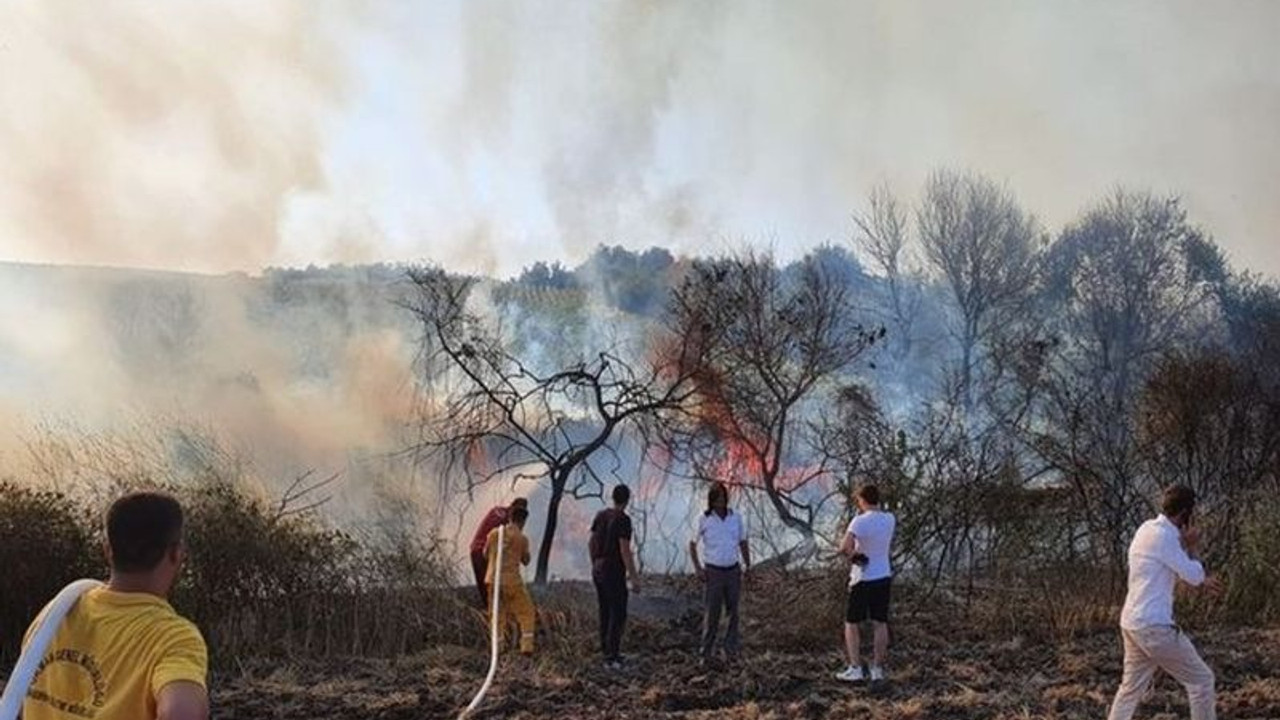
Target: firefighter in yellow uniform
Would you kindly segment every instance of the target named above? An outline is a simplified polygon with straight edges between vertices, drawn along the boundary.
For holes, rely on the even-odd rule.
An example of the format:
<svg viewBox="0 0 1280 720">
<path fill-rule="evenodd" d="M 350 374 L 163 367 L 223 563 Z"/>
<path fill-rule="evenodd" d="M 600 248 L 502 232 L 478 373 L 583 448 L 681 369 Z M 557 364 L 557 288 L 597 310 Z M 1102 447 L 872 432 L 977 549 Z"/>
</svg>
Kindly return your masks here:
<svg viewBox="0 0 1280 720">
<path fill-rule="evenodd" d="M 499 626 L 504 633 L 513 621 L 518 626 L 520 634 L 519 648 L 521 653 L 527 655 L 533 653 L 534 645 L 536 611 L 520 572 L 520 566 L 530 563 L 529 540 L 522 532 L 529 512 L 523 507 L 512 507 L 507 525 L 491 530 L 487 538 L 485 549 L 487 564 L 486 584 L 490 590 L 490 608 L 492 613 L 495 575 L 500 574 Z M 500 529 L 503 530 L 502 567 L 498 569 L 496 559 Z"/>
</svg>

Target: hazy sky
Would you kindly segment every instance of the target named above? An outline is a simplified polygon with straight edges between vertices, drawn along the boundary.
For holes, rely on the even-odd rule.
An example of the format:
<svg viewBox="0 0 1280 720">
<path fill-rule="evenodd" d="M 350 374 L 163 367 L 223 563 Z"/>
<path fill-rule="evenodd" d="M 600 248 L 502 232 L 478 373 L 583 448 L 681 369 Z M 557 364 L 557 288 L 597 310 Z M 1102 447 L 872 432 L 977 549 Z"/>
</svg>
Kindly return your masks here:
<svg viewBox="0 0 1280 720">
<path fill-rule="evenodd" d="M 1004 182 L 1053 229 L 1117 184 L 1183 194 L 1193 219 L 1210 230 L 1238 266 L 1280 276 L 1280 2 L 834 2 L 404 1 L 74 2 L 67 0 L 10 0 L 0 7 L 0 260 L 253 271 L 265 265 L 428 259 L 505 274 L 539 258 L 577 262 L 599 242 L 711 252 L 745 240 L 772 243 L 785 256 L 850 234 L 849 215 L 881 179 L 909 196 L 937 166 L 975 169 Z"/>
</svg>

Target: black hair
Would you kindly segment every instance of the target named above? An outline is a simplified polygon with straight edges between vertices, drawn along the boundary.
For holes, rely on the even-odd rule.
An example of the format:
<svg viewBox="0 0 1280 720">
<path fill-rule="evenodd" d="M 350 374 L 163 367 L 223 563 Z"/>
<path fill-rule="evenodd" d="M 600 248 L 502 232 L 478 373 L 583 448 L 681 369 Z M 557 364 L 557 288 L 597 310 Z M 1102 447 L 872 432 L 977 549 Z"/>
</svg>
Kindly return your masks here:
<svg viewBox="0 0 1280 720">
<path fill-rule="evenodd" d="M 717 497 L 723 497 L 727 503 L 729 492 L 728 487 L 722 482 L 714 482 L 708 490 L 707 501 L 707 513 L 711 513 L 714 508 L 714 503 Z"/>
<path fill-rule="evenodd" d="M 612 490 L 612 499 L 615 504 L 621 506 L 625 506 L 629 501 L 631 494 L 631 492 L 628 486 L 624 484 L 619 484 Z"/>
<path fill-rule="evenodd" d="M 183 511 L 177 500 L 166 494 L 154 492 L 134 492 L 114 501 L 107 512 L 106 527 L 113 571 L 126 573 L 147 572 L 157 567 L 167 552 L 175 545 L 181 542 L 183 525 Z"/>
<path fill-rule="evenodd" d="M 510 511 L 510 518 L 513 523 L 518 524 L 522 524 L 527 518 L 529 513 L 527 507 L 523 506 L 513 506 Z"/>
</svg>

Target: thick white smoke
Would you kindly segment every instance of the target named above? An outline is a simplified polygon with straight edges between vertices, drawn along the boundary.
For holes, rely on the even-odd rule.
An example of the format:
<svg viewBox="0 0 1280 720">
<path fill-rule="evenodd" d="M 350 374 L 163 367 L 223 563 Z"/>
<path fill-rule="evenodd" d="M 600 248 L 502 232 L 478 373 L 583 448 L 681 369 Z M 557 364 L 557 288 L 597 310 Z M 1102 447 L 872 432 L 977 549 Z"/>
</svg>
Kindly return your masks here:
<svg viewBox="0 0 1280 720">
<path fill-rule="evenodd" d="M 470 269 L 509 273 L 536 259 L 579 260 L 600 241 L 695 250 L 715 238 L 770 239 L 784 257 L 849 234 L 848 214 L 882 178 L 909 193 L 938 165 L 970 168 L 1006 181 L 1049 226 L 1059 226 L 1116 183 L 1178 193 L 1242 266 L 1274 273 L 1280 256 L 1270 176 L 1280 157 L 1275 127 L 1280 121 L 1280 48 L 1271 38 L 1280 7 L 1262 0 L 1219 9 L 1192 2 L 1030 4 L 1021 2 L 688 2 L 623 0 L 582 3 L 441 0 L 437 2 L 113 3 L 19 0 L 0 8 L 0 257 L 22 260 L 254 272 L 264 265 L 427 257 Z"/>
</svg>

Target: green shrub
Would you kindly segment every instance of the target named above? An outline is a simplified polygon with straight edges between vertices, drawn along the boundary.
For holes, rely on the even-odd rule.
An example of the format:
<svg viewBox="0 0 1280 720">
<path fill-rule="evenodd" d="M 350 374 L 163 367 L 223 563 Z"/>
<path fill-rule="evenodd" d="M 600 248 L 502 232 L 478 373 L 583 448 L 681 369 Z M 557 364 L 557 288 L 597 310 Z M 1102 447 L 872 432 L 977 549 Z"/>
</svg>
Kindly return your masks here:
<svg viewBox="0 0 1280 720">
<path fill-rule="evenodd" d="M 462 599 L 471 597 L 453 586 L 449 555 L 434 534 L 417 537 L 405 532 L 362 542 L 326 524 L 315 511 L 294 512 L 250 492 L 237 482 L 211 476 L 190 486 L 166 488 L 180 498 L 186 513 L 187 561 L 170 599 L 178 611 L 198 624 L 210 647 L 212 663 L 223 666 L 251 656 L 393 655 L 418 650 L 440 642 L 482 642 L 485 621 Z M 99 509 L 60 493 L 0 483 L 0 566 L 6 569 L 6 589 L 0 596 L 0 654 L 7 663 L 16 657 L 24 632 L 41 607 L 65 584 L 80 577 L 102 577 L 108 572 L 100 551 Z"/>
<path fill-rule="evenodd" d="M 77 503 L 61 493 L 22 487 L 10 482 L 0 482 L 0 567 L 4 568 L 4 592 L 0 593 L 0 657 L 7 663 L 15 658 L 28 625 L 41 608 L 66 584 L 78 578 L 104 576 L 105 568 L 95 526 L 90 517 Z"/>
<path fill-rule="evenodd" d="M 314 511 L 295 513 L 251 495 L 236 484 L 214 479 L 184 491 L 181 496 L 188 511 L 187 543 L 188 557 L 185 573 L 174 593 L 175 606 L 198 623 L 221 663 L 253 655 L 391 655 L 419 649 L 439 640 L 470 638 L 472 621 L 451 584 L 451 575 L 438 542 L 402 538 L 392 546 L 358 542 L 346 533 L 327 526 Z"/>
<path fill-rule="evenodd" d="M 1280 560 L 1280 500 L 1273 498 L 1254 505 L 1243 512 L 1238 544 L 1233 550 L 1225 575 L 1227 588 L 1223 603 L 1230 619 L 1247 623 L 1273 623 L 1280 621 Z"/>
</svg>

